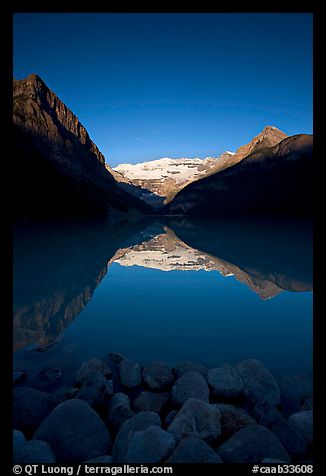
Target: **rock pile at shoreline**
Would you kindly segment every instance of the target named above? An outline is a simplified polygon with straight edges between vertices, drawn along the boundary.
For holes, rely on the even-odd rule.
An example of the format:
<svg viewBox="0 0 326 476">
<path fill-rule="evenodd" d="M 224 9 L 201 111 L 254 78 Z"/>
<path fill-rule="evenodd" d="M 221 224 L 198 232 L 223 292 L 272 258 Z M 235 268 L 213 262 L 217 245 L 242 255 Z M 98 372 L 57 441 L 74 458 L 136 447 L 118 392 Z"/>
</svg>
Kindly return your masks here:
<svg viewBox="0 0 326 476">
<path fill-rule="evenodd" d="M 276 380 L 262 363 L 253 359 L 244 360 L 235 366 L 226 365 L 210 370 L 196 362 L 181 362 L 172 369 L 162 362 L 153 362 L 143 367 L 137 362 L 116 353 L 110 353 L 107 360 L 92 359 L 82 364 L 71 387 L 57 389 L 52 394 L 24 386 L 20 379 L 14 386 L 13 444 L 15 464 L 34 463 L 75 463 L 90 462 L 97 463 L 258 463 L 268 460 L 278 462 L 311 463 L 313 455 L 313 434 L 312 389 L 300 375 L 290 379 Z"/>
</svg>

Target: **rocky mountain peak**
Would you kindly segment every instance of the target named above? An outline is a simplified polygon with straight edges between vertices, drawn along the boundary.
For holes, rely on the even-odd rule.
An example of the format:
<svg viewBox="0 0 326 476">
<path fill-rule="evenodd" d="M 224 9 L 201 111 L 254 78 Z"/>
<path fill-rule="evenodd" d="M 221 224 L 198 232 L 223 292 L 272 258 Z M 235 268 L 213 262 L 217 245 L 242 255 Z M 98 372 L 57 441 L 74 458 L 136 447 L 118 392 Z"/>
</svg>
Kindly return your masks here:
<svg viewBox="0 0 326 476">
<path fill-rule="evenodd" d="M 236 152 L 236 158 L 241 159 L 252 153 L 264 148 L 272 147 L 273 146 L 280 142 L 288 136 L 284 132 L 273 126 L 268 125 L 248 143 L 238 148 Z"/>
</svg>

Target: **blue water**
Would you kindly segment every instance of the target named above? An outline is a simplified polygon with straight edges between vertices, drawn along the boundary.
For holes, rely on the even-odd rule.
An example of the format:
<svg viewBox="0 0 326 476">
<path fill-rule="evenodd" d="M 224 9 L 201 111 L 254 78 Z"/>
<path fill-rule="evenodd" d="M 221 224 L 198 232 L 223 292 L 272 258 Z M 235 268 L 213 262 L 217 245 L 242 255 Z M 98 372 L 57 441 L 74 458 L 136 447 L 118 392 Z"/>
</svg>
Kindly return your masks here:
<svg viewBox="0 0 326 476">
<path fill-rule="evenodd" d="M 260 359 L 276 375 L 312 372 L 312 313 L 311 243 L 300 228 L 302 247 L 285 242 L 287 237 L 282 231 L 277 242 L 273 234 L 271 246 L 256 247 L 258 262 L 246 252 L 244 257 L 240 247 L 234 255 L 237 267 L 245 266 L 255 278 L 270 279 L 279 286 L 279 294 L 264 300 L 250 287 L 233 276 L 225 277 L 216 270 L 173 270 L 167 271 L 141 266 L 123 266 L 113 261 L 106 270 L 107 263 L 117 250 L 149 242 L 151 237 L 160 236 L 164 231 L 147 225 L 134 231 L 131 239 L 127 233 L 101 226 L 85 225 L 63 227 L 38 225 L 20 228 L 16 231 L 14 287 L 14 339 L 16 343 L 15 364 L 29 369 L 32 376 L 42 368 L 57 364 L 65 373 L 67 381 L 83 361 L 93 357 L 105 358 L 109 352 L 116 351 L 143 364 L 153 360 L 161 360 L 172 366 L 178 362 L 187 360 L 196 361 L 209 366 L 217 366 L 226 363 L 234 364 L 246 358 Z M 221 231 L 215 236 L 211 228 L 199 237 L 192 230 L 187 247 L 198 239 L 202 247 L 207 243 L 210 255 L 215 248 L 231 262 L 230 249 L 236 249 L 232 239 L 220 241 Z M 297 255 L 291 257 L 285 245 Z M 268 257 L 262 255 L 262 250 L 268 250 Z M 230 232 L 234 238 L 235 229 L 232 225 Z M 262 243 L 261 236 L 256 242 Z"/>
</svg>

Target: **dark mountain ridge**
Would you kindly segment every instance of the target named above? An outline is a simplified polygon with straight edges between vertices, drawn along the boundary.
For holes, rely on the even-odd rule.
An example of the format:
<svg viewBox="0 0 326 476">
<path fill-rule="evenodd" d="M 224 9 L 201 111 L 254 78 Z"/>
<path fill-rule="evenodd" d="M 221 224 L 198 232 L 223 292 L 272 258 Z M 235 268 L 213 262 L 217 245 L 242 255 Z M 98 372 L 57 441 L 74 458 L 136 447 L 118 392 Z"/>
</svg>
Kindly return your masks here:
<svg viewBox="0 0 326 476">
<path fill-rule="evenodd" d="M 150 208 L 136 198 L 125 192 L 118 187 L 110 169 L 106 168 L 104 156 L 90 138 L 86 130 L 74 114 L 46 85 L 38 75 L 32 74 L 25 79 L 14 81 L 13 98 L 13 122 L 14 126 L 13 155 L 16 169 L 14 173 L 15 199 L 14 210 L 16 215 L 66 215 L 109 214 L 113 212 L 130 213 L 139 212 L 146 213 Z"/>
<path fill-rule="evenodd" d="M 220 172 L 199 180 L 189 185 L 179 192 L 168 207 L 168 214 L 195 215 L 209 215 L 229 213 L 251 213 L 310 214 L 312 210 L 312 173 L 313 135 L 300 134 L 291 137 L 287 137 L 272 147 L 260 148 L 251 153 L 240 162 Z"/>
</svg>

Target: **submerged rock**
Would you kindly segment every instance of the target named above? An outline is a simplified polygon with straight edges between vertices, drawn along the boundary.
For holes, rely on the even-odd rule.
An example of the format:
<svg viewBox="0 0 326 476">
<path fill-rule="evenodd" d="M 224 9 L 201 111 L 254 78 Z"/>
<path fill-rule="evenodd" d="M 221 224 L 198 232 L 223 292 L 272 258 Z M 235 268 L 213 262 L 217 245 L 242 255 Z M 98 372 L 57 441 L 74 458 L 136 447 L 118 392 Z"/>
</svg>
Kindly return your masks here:
<svg viewBox="0 0 326 476">
<path fill-rule="evenodd" d="M 51 412 L 57 403 L 56 398 L 45 392 L 26 387 L 15 387 L 13 391 L 13 425 L 15 429 L 20 430 L 30 436 L 39 426 L 42 422 Z"/>
<path fill-rule="evenodd" d="M 162 362 L 157 361 L 151 363 L 144 368 L 142 374 L 144 380 L 149 387 L 153 389 L 162 389 L 169 386 L 173 383 L 174 378 L 172 372 L 168 366 Z"/>
<path fill-rule="evenodd" d="M 178 463 L 223 463 L 223 462 L 219 455 L 206 443 L 201 439 L 197 437 L 193 436 L 188 436 L 180 441 L 173 453 L 166 462 L 171 464 Z"/>
<path fill-rule="evenodd" d="M 229 438 L 238 431 L 245 426 L 251 424 L 256 424 L 255 420 L 244 410 L 240 408 L 233 405 L 227 404 L 212 404 L 221 412 L 221 437 L 224 441 Z"/>
<path fill-rule="evenodd" d="M 161 421 L 157 413 L 151 412 L 140 412 L 127 420 L 122 426 L 117 434 L 113 445 L 112 452 L 112 457 L 115 462 L 120 463 L 124 462 L 128 450 L 129 444 L 135 433 L 146 429 L 151 426 L 161 426 Z"/>
<path fill-rule="evenodd" d="M 135 432 L 129 444 L 125 460 L 126 463 L 157 463 L 166 459 L 175 448 L 175 441 L 172 435 L 166 431 L 162 430 L 159 426 L 151 426 L 144 430 Z"/>
<path fill-rule="evenodd" d="M 181 376 L 173 385 L 171 393 L 171 397 L 172 403 L 176 405 L 177 407 L 181 407 L 189 398 L 194 398 L 208 402 L 209 400 L 209 389 L 206 381 L 204 377 L 200 374 L 198 372 L 188 371 Z"/>
<path fill-rule="evenodd" d="M 93 358 L 83 363 L 77 373 L 76 378 L 76 384 L 81 385 L 86 380 L 94 374 L 97 373 L 101 374 L 104 378 L 108 378 L 112 375 L 112 371 L 105 362 L 97 358 Z"/>
<path fill-rule="evenodd" d="M 76 396 L 78 398 L 85 401 L 90 405 L 95 408 L 104 403 L 107 399 L 113 395 L 113 386 L 112 382 L 105 379 L 102 374 L 97 373 L 91 374 L 91 376 L 84 380 L 81 388 L 78 392 Z"/>
<path fill-rule="evenodd" d="M 13 454 L 13 463 L 16 464 L 53 463 L 56 463 L 56 458 L 54 453 L 50 445 L 44 441 L 33 440 L 27 441 L 18 450 L 14 445 Z"/>
<path fill-rule="evenodd" d="M 173 371 L 176 377 L 177 378 L 181 377 L 185 372 L 191 371 L 200 373 L 203 377 L 206 377 L 208 371 L 207 367 L 204 366 L 198 363 L 189 361 L 185 361 L 185 362 L 178 363 L 173 369 Z"/>
<path fill-rule="evenodd" d="M 271 426 L 271 430 L 276 436 L 283 445 L 292 459 L 297 460 L 304 457 L 307 452 L 307 445 L 304 438 L 296 428 L 289 422 L 285 419 L 276 423 Z"/>
<path fill-rule="evenodd" d="M 312 378 L 310 378 L 305 374 L 300 374 L 290 377 L 282 377 L 278 379 L 278 383 L 281 393 L 281 405 L 282 413 L 287 417 L 296 412 L 303 411 L 312 410 L 312 401 L 313 389 Z"/>
<path fill-rule="evenodd" d="M 131 388 L 136 387 L 140 385 L 142 381 L 141 374 L 141 367 L 139 363 L 130 359 L 123 359 L 119 364 L 119 372 L 121 383 L 124 387 Z"/>
<path fill-rule="evenodd" d="M 288 420 L 299 432 L 305 440 L 308 446 L 313 446 L 313 411 L 311 410 L 305 411 L 297 412 L 291 415 Z"/>
<path fill-rule="evenodd" d="M 276 381 L 268 369 L 260 362 L 254 359 L 247 359 L 236 365 L 236 367 L 244 383 L 244 394 L 247 399 L 253 403 L 260 402 L 266 402 L 277 406 L 280 402 L 280 390 Z"/>
<path fill-rule="evenodd" d="M 290 459 L 288 454 L 283 446 L 273 433 L 265 427 L 258 425 L 247 425 L 236 433 L 229 439 L 223 443 L 218 447 L 217 451 L 225 463 L 259 463 L 266 457 L 278 459 L 290 462 Z"/>
<path fill-rule="evenodd" d="M 240 376 L 238 371 L 233 367 L 229 365 L 225 365 L 217 368 L 210 369 L 207 374 L 207 380 L 209 385 L 212 390 L 213 395 L 222 399 L 230 399 L 239 398 L 243 394 L 244 388 L 244 384 Z"/>
<path fill-rule="evenodd" d="M 216 407 L 206 402 L 193 398 L 189 398 L 184 404 L 172 421 L 167 430 L 173 435 L 177 442 L 187 436 L 196 436 L 210 443 L 215 442 L 221 433 L 221 427 L 220 423 L 221 413 Z"/>
<path fill-rule="evenodd" d="M 125 359 L 125 358 L 122 354 L 114 352 L 110 352 L 109 355 L 109 360 L 115 363 L 115 364 L 119 364 L 121 361 Z"/>
<path fill-rule="evenodd" d="M 113 434 L 116 434 L 125 422 L 135 414 L 131 411 L 129 397 L 122 393 L 116 393 L 111 399 L 109 405 L 107 417 L 108 427 L 112 430 Z"/>
<path fill-rule="evenodd" d="M 70 463 L 81 462 L 108 453 L 111 446 L 111 437 L 104 423 L 96 412 L 92 408 L 89 404 L 79 399 L 73 399 L 62 403 L 56 407 L 53 411 L 43 422 L 34 435 L 34 439 L 39 439 L 45 441 L 50 444 L 54 452 L 59 463 Z"/>
<path fill-rule="evenodd" d="M 143 391 L 145 392 L 140 393 L 134 402 L 133 407 L 136 412 L 147 411 L 152 411 L 158 413 L 160 413 L 164 407 L 168 402 L 170 398 L 170 394 L 166 392 L 158 393 L 151 392 L 147 391 Z"/>
</svg>

